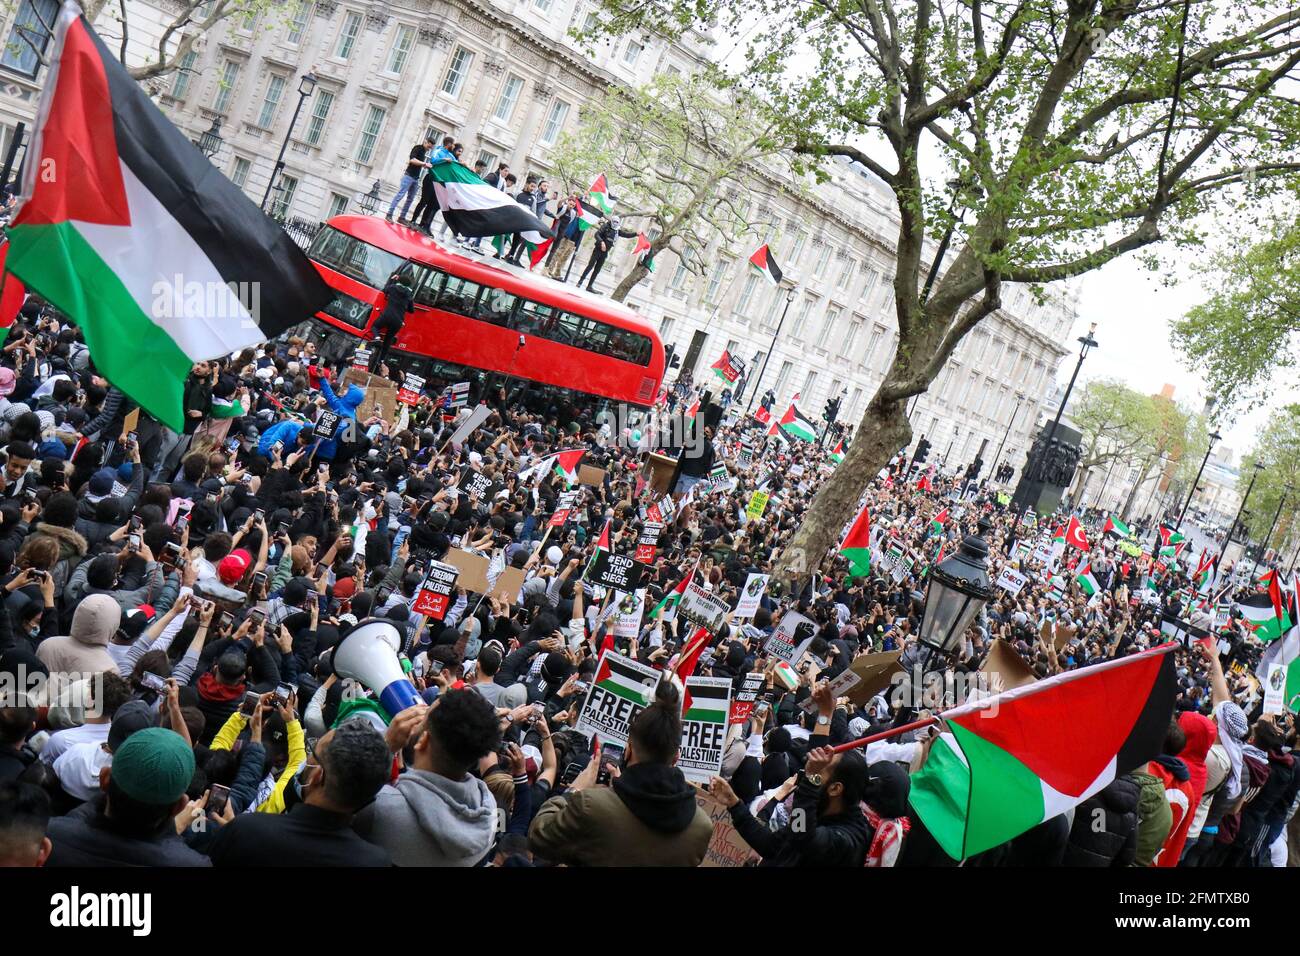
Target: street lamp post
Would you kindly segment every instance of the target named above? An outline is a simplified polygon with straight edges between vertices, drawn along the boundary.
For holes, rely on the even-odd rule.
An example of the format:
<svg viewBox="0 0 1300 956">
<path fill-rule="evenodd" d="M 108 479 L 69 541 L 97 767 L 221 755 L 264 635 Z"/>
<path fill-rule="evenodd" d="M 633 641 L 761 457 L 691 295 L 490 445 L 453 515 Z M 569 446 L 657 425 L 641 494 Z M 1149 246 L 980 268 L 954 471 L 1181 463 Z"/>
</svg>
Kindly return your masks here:
<svg viewBox="0 0 1300 956">
<path fill-rule="evenodd" d="M 1192 501 L 1209 458 L 1214 444 L 1222 438 L 1217 430 L 1210 433 L 1206 452 L 1201 465 L 1192 484 L 1192 488 L 1176 523 L 1175 530 L 1179 530 Z"/>
<path fill-rule="evenodd" d="M 358 201 L 363 214 L 368 216 L 374 214 L 378 206 L 381 186 L 380 180 L 377 179 L 368 193 L 362 195 Z"/>
<path fill-rule="evenodd" d="M 270 178 L 260 207 L 265 210 L 273 188 L 285 165 L 284 157 L 303 105 L 312 94 L 317 83 L 317 79 L 312 73 L 308 72 L 301 77 L 299 87 L 299 100 L 296 106 Z"/>
<path fill-rule="evenodd" d="M 1251 578 L 1254 579 L 1255 573 L 1258 569 L 1259 559 L 1268 548 L 1271 536 L 1276 527 L 1279 517 L 1287 496 L 1293 491 L 1293 486 L 1287 483 L 1284 487 L 1284 492 L 1280 499 L 1269 529 L 1263 542 L 1260 548 L 1259 556 L 1255 560 L 1252 567 Z"/>
<path fill-rule="evenodd" d="M 1244 495 L 1225 542 L 1225 547 L 1232 542 L 1242 518 L 1246 513 L 1245 508 L 1251 494 L 1255 482 L 1259 474 L 1266 466 L 1256 460 L 1252 465 L 1254 472 Z M 1243 538 L 1243 549 L 1247 541 L 1248 535 Z"/>
<path fill-rule="evenodd" d="M 1081 349 L 1076 367 L 1067 386 L 1067 388 L 1038 455 L 1028 473 L 1030 480 L 1040 480 L 1043 464 L 1068 401 L 1080 370 L 1089 350 L 1098 346 L 1098 342 L 1093 337 L 1097 323 L 1092 323 L 1087 334 L 1077 339 L 1081 344 Z"/>
<path fill-rule="evenodd" d="M 964 536 L 958 551 L 930 570 L 918 640 L 921 645 L 941 654 L 951 653 L 992 595 L 986 561 L 988 550 L 986 542 L 977 535 Z"/>
<path fill-rule="evenodd" d="M 1025 398 L 1025 394 L 1019 390 L 1016 393 L 1017 403 L 1009 420 L 1003 437 L 999 444 L 997 452 L 994 457 L 994 468 L 1001 468 L 1001 456 L 1016 416 Z"/>
<path fill-rule="evenodd" d="M 777 326 L 773 334 L 772 340 L 756 379 L 746 407 L 746 415 L 750 412 L 755 397 L 760 391 L 760 387 L 767 366 L 776 345 L 777 341 L 790 307 L 795 298 L 796 288 L 792 286 L 787 293 L 787 301 Z"/>
<path fill-rule="evenodd" d="M 221 135 L 221 117 L 217 116 L 213 120 L 210 128 L 202 133 L 197 144 L 205 156 L 210 160 L 214 158 L 223 144 L 223 139 Z"/>
</svg>

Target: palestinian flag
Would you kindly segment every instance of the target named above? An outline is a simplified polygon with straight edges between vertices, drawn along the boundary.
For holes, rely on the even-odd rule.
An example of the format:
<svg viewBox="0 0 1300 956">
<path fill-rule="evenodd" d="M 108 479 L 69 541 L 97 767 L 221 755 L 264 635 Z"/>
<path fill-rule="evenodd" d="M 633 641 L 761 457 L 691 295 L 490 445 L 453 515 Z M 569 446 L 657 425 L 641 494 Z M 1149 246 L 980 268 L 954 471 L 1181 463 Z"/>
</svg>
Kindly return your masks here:
<svg viewBox="0 0 1300 956">
<path fill-rule="evenodd" d="M 1285 708 L 1295 713 L 1300 707 L 1300 702 L 1296 701 L 1300 694 L 1300 624 L 1293 623 L 1286 631 L 1282 639 L 1269 644 L 1261 657 L 1256 675 L 1261 685 L 1265 685 L 1271 664 L 1282 664 L 1286 669 L 1286 678 L 1283 699 Z M 1288 591 L 1288 606 L 1286 611 L 1293 622 L 1300 622 L 1300 613 L 1298 613 L 1296 591 Z"/>
<path fill-rule="evenodd" d="M 768 424 L 771 419 L 771 413 L 765 408 L 760 406 L 752 414 L 755 419 L 762 424 Z"/>
<path fill-rule="evenodd" d="M 489 185 L 465 166 L 455 162 L 446 161 L 433 164 L 426 174 L 434 180 L 435 194 L 447 224 L 458 234 L 469 237 L 504 237 L 518 232 L 531 247 L 540 246 L 554 232 L 542 220 L 503 191 Z"/>
<path fill-rule="evenodd" d="M 650 615 L 652 619 L 662 611 L 661 620 L 665 622 L 672 621 L 675 617 L 677 608 L 694 575 L 698 562 L 696 566 L 653 608 Z"/>
<path fill-rule="evenodd" d="M 1090 545 L 1088 542 L 1082 526 L 1077 517 L 1071 516 L 1067 525 L 1064 537 L 1067 544 L 1084 551 L 1090 550 Z"/>
<path fill-rule="evenodd" d="M 655 271 L 653 256 L 649 254 L 651 249 L 651 243 L 647 236 L 642 232 L 638 232 L 635 245 L 633 251 L 634 258 L 639 258 L 646 269 L 652 273 Z"/>
<path fill-rule="evenodd" d="M 1171 645 L 1056 675 L 941 714 L 942 734 L 934 744 L 922 769 L 911 777 L 910 804 L 948 856 L 960 861 L 1006 842 L 1099 792 L 1118 776 L 1141 767 L 1160 752 L 1173 711 L 1177 686 Z"/>
<path fill-rule="evenodd" d="M 717 362 L 710 366 L 717 376 L 728 385 L 735 385 L 741 374 L 741 370 L 726 348 Z"/>
<path fill-rule="evenodd" d="M 774 679 L 778 682 L 788 691 L 792 691 L 798 687 L 800 682 L 799 676 L 793 667 L 788 662 L 781 660 L 773 668 Z"/>
<path fill-rule="evenodd" d="M 1280 619 L 1269 594 L 1263 592 L 1258 592 L 1238 602 L 1244 626 L 1257 639 L 1265 643 L 1273 642 L 1283 635 L 1293 624 L 1288 611 L 1284 606 Z"/>
<path fill-rule="evenodd" d="M 575 207 L 575 213 L 579 221 L 580 230 L 585 231 L 597 227 L 603 217 L 598 207 L 590 202 L 584 205 L 580 200 Z"/>
<path fill-rule="evenodd" d="M 1204 549 L 1198 561 L 1198 567 L 1193 577 L 1198 589 L 1203 591 L 1210 588 L 1216 576 L 1220 557 L 1218 554 L 1208 555 L 1208 549 Z"/>
<path fill-rule="evenodd" d="M 1162 545 L 1167 546 L 1171 546 L 1179 544 L 1185 541 L 1185 536 L 1179 532 L 1166 526 L 1160 525 L 1159 530 Z"/>
<path fill-rule="evenodd" d="M 646 685 L 646 676 L 640 671 L 630 666 L 628 660 L 621 655 L 608 651 L 601 658 L 594 684 L 609 693 L 622 698 L 640 706 L 645 706 L 648 698 L 653 699 L 653 688 Z"/>
<path fill-rule="evenodd" d="M 613 208 L 614 198 L 610 195 L 605 175 L 603 173 L 598 176 L 589 189 L 587 196 L 588 200 L 606 215 L 610 214 Z"/>
<path fill-rule="evenodd" d="M 263 341 L 317 313 L 334 295 L 296 244 L 209 161 L 158 109 L 70 2 L 58 14 L 35 127 L 24 163 L 23 196 L 10 226 L 5 268 L 81 327 L 93 361 L 103 376 L 160 421 L 179 432 L 183 424 L 182 391 L 192 365 Z"/>
<path fill-rule="evenodd" d="M 781 430 L 787 435 L 809 441 L 814 441 L 816 437 L 816 429 L 813 423 L 800 413 L 793 401 L 779 423 Z"/>
<path fill-rule="evenodd" d="M 864 505 L 840 545 L 839 553 L 847 559 L 851 576 L 864 577 L 869 574 L 871 563 L 870 532 L 870 521 L 868 507 Z"/>
<path fill-rule="evenodd" d="M 1103 528 L 1103 534 L 1111 534 L 1121 539 L 1127 539 L 1132 537 L 1132 531 L 1127 525 L 1113 516 L 1108 517 Z"/>
<path fill-rule="evenodd" d="M 1079 570 L 1076 576 L 1076 582 L 1088 597 L 1093 596 L 1099 592 L 1101 588 L 1099 583 L 1091 571 L 1090 562 L 1085 564 Z"/>
<path fill-rule="evenodd" d="M 1060 575 L 1053 575 L 1049 580 L 1049 599 L 1058 604 L 1064 598 L 1067 586 L 1065 578 Z"/>
<path fill-rule="evenodd" d="M 835 464 L 839 464 L 844 460 L 845 452 L 843 440 L 841 439 L 835 447 L 830 453 L 830 458 Z"/>
<path fill-rule="evenodd" d="M 725 726 L 730 708 L 730 687 L 722 684 L 692 682 L 684 685 L 683 706 L 683 719 L 701 721 Z"/>
<path fill-rule="evenodd" d="M 949 510 L 945 507 L 938 513 L 933 516 L 930 522 L 930 528 L 931 534 L 938 534 L 942 532 L 949 518 Z"/>
<path fill-rule="evenodd" d="M 691 406 L 686 411 L 684 414 L 685 420 L 693 422 L 698 415 L 700 408 L 700 402 L 698 398 L 696 398 Z"/>
<path fill-rule="evenodd" d="M 530 232 L 523 234 L 524 242 L 529 251 L 529 270 L 533 269 L 544 260 L 550 249 L 554 238 L 543 238 L 541 242 L 534 241 L 537 237 Z"/>
<path fill-rule="evenodd" d="M 677 676 L 684 681 L 693 675 L 700 657 L 711 641 L 711 634 L 704 627 L 697 627 L 687 640 L 680 653 L 672 671 Z M 684 710 L 689 709 L 689 700 L 684 700 Z"/>
<path fill-rule="evenodd" d="M 553 473 L 563 478 L 570 487 L 578 483 L 578 468 L 581 460 L 585 454 L 585 449 L 578 449 L 558 453 L 554 457 Z"/>
<path fill-rule="evenodd" d="M 749 258 L 749 262 L 774 285 L 779 285 L 784 275 L 773 258 L 768 245 L 764 244 Z"/>
<path fill-rule="evenodd" d="M 581 577 L 584 581 L 602 551 L 609 552 L 612 550 L 610 540 L 610 527 L 612 522 L 612 518 L 607 518 L 604 526 L 595 544 L 595 550 L 587 565 L 584 569 Z"/>
<path fill-rule="evenodd" d="M 26 289 L 21 280 L 5 271 L 5 261 L 9 248 L 8 238 L 0 236 L 0 346 L 4 343 L 26 299 Z"/>
</svg>

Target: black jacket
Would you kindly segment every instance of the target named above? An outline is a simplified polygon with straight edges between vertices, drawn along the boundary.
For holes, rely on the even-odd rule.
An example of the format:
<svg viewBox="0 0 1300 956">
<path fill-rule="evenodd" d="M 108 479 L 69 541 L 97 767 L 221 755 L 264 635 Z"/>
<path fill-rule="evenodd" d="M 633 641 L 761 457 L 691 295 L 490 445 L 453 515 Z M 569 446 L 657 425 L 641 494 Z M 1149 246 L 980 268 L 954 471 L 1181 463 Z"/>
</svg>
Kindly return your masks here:
<svg viewBox="0 0 1300 956">
<path fill-rule="evenodd" d="M 1132 865 L 1136 848 L 1137 819 L 1140 790 L 1138 783 L 1131 776 L 1125 775 L 1115 779 L 1105 788 L 1076 807 L 1063 862 L 1067 867 L 1123 867 Z"/>
<path fill-rule="evenodd" d="M 384 867 L 392 865 L 387 851 L 361 838 L 352 829 L 352 815 L 336 813 L 298 802 L 285 814 L 242 814 L 221 829 L 208 851 L 214 866 L 254 867 L 259 866 Z"/>
<path fill-rule="evenodd" d="M 873 834 L 867 819 L 857 807 L 843 814 L 819 818 L 817 813 L 820 790 L 801 776 L 795 788 L 793 815 L 802 819 L 802 825 L 798 828 L 788 825 L 776 833 L 750 815 L 746 801 L 740 800 L 730 811 L 732 822 L 742 839 L 763 857 L 762 866 L 800 867 L 821 867 L 828 866 L 863 867 Z"/>
<path fill-rule="evenodd" d="M 46 867 L 95 867 L 118 866 L 163 867 L 205 867 L 211 865 L 206 858 L 188 847 L 177 834 L 170 819 L 149 839 L 139 839 L 116 832 L 111 823 L 101 812 L 105 798 L 101 796 L 80 806 L 66 816 L 54 818 L 50 821 L 47 834 L 53 845 Z"/>
<path fill-rule="evenodd" d="M 379 336 L 390 332 L 395 333 L 401 330 L 407 316 L 413 309 L 413 293 L 408 287 L 392 279 L 383 290 L 386 297 L 385 307 L 376 321 L 373 332 Z"/>
</svg>

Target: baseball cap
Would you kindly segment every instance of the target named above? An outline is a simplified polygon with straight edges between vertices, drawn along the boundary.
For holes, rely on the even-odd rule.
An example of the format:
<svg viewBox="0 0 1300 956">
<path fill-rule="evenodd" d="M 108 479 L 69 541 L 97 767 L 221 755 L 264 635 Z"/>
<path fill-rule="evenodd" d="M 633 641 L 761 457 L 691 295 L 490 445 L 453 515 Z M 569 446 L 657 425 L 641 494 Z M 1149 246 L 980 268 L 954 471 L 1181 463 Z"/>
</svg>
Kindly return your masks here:
<svg viewBox="0 0 1300 956">
<path fill-rule="evenodd" d="M 245 549 L 236 549 L 219 562 L 217 568 L 218 576 L 223 584 L 232 585 L 237 582 L 243 577 L 251 563 L 251 555 Z"/>
<path fill-rule="evenodd" d="M 149 727 L 132 734 L 113 755 L 111 780 L 127 796 L 144 804 L 159 806 L 171 804 L 184 794 L 194 774 L 195 764 L 193 751 L 179 734 L 167 728 Z M 119 709 L 118 715 L 136 702 L 130 702 Z"/>
<path fill-rule="evenodd" d="M 101 468 L 94 473 L 88 481 L 86 499 L 94 503 L 111 494 L 116 476 L 114 469 L 110 468 Z"/>
<path fill-rule="evenodd" d="M 109 750 L 116 753 L 130 736 L 154 726 L 153 716 L 148 705 L 141 700 L 132 700 L 120 706 L 113 716 L 111 723 L 107 742 Z"/>
</svg>

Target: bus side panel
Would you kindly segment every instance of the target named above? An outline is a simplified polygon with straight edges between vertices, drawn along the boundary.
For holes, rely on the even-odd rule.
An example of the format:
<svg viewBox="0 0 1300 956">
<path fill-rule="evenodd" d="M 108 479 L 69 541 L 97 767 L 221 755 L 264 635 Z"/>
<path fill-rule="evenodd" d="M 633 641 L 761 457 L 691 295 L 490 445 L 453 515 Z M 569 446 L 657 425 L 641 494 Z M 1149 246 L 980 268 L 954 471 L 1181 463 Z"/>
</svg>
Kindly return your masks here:
<svg viewBox="0 0 1300 956">
<path fill-rule="evenodd" d="M 372 338 L 370 330 L 381 309 L 378 304 L 383 297 L 382 292 L 312 261 L 324 281 L 335 290 L 367 303 L 371 306 L 370 315 L 364 328 L 358 328 L 323 311 L 316 313 L 316 318 L 341 332 L 366 339 Z"/>
</svg>

